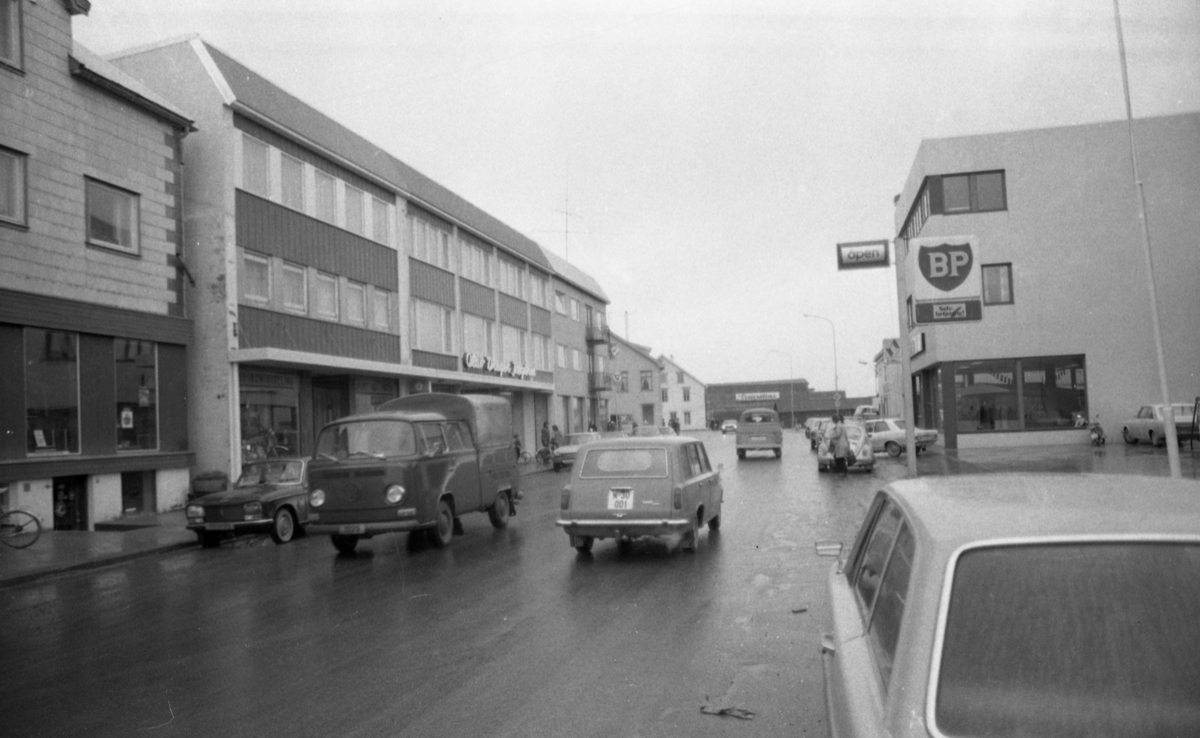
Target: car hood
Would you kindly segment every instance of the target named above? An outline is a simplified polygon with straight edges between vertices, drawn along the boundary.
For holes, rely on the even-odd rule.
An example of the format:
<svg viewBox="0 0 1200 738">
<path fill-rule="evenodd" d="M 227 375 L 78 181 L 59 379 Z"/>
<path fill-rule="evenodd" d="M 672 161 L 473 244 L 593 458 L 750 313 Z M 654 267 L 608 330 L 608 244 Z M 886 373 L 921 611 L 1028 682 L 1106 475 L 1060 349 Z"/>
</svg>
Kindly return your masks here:
<svg viewBox="0 0 1200 738">
<path fill-rule="evenodd" d="M 256 501 L 260 502 L 305 493 L 304 486 L 295 484 L 266 484 L 244 487 L 240 487 L 229 490 L 207 494 L 194 500 L 193 504 L 235 504 Z"/>
</svg>

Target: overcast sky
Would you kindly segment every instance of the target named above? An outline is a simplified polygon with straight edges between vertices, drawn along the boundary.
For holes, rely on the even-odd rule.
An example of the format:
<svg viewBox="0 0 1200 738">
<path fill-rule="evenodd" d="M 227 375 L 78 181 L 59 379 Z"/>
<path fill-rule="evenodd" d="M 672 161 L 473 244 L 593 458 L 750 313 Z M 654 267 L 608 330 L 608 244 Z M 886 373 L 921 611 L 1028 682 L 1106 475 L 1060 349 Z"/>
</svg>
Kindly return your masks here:
<svg viewBox="0 0 1200 738">
<path fill-rule="evenodd" d="M 885 338 L 898 334 L 894 269 L 836 271 L 836 243 L 893 237 L 893 197 L 901 191 L 921 139 L 1122 119 L 1125 113 L 1111 0 L 766 0 L 757 3 L 702 0 L 541 0 L 536 2 L 257 0 L 99 0 L 74 25 L 77 40 L 102 55 L 193 33 L 597 278 L 611 301 L 608 318 L 617 331 L 670 356 L 705 383 L 804 377 L 818 390 L 833 390 L 835 333 L 839 385 L 853 396 L 874 394 L 870 362 Z M 1200 111 L 1200 3 L 1195 0 L 1120 0 L 1135 117 Z"/>
</svg>

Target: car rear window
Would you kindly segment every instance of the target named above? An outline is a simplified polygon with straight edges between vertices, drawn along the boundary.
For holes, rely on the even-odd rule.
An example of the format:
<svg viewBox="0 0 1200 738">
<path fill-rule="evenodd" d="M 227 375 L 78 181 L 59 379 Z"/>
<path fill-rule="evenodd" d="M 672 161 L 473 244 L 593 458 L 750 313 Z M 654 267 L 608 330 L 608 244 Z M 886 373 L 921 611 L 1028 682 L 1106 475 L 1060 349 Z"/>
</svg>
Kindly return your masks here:
<svg viewBox="0 0 1200 738">
<path fill-rule="evenodd" d="M 935 718 L 938 729 L 952 736 L 1163 736 L 1200 735 L 1200 543 L 1105 542 L 1101 543 L 1009 546 L 975 549 L 962 554 L 955 567 L 936 692 Z"/>
<path fill-rule="evenodd" d="M 666 478 L 668 469 L 667 452 L 662 448 L 624 448 L 620 449 L 609 449 L 589 450 L 585 455 L 580 474 L 581 478 L 603 479 L 608 478 Z"/>
<path fill-rule="evenodd" d="M 772 413 L 766 412 L 757 412 L 755 413 L 747 413 L 742 416 L 741 423 L 778 423 L 777 416 Z"/>
</svg>

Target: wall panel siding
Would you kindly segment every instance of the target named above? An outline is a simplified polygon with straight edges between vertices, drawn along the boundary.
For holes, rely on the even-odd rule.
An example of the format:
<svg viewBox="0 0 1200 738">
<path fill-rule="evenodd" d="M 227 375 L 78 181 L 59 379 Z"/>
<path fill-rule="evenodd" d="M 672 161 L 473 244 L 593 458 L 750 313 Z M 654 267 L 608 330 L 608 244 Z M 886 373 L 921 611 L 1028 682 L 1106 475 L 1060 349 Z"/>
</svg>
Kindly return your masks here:
<svg viewBox="0 0 1200 738">
<path fill-rule="evenodd" d="M 528 329 L 529 322 L 528 317 L 528 304 L 524 301 L 505 294 L 500 294 L 499 318 L 501 323 L 524 329 Z"/>
<path fill-rule="evenodd" d="M 240 348 L 275 348 L 357 359 L 396 363 L 401 361 L 400 336 L 371 330 L 241 305 L 239 309 L 239 334 Z"/>
<path fill-rule="evenodd" d="M 393 249 L 243 191 L 237 190 L 236 206 L 237 242 L 240 247 L 281 258 L 393 291 L 398 289 L 398 255 Z"/>
<path fill-rule="evenodd" d="M 412 297 L 429 301 L 452 308 L 456 308 L 455 297 L 455 278 L 452 273 L 438 268 L 417 259 L 410 258 L 410 288 Z"/>
<path fill-rule="evenodd" d="M 459 360 L 457 356 L 446 355 L 416 350 L 412 350 L 413 365 L 418 367 L 438 369 L 450 371 L 455 371 L 459 369 Z"/>
<path fill-rule="evenodd" d="M 550 311 L 536 306 L 531 306 L 530 315 L 530 331 L 548 336 L 552 334 L 552 315 Z"/>
<path fill-rule="evenodd" d="M 185 345 L 191 342 L 192 320 L 136 312 L 45 296 L 0 290 L 0 322 L 87 333 Z"/>
<path fill-rule="evenodd" d="M 494 320 L 496 315 L 495 298 L 495 290 L 461 278 L 459 280 L 463 311 Z"/>
</svg>

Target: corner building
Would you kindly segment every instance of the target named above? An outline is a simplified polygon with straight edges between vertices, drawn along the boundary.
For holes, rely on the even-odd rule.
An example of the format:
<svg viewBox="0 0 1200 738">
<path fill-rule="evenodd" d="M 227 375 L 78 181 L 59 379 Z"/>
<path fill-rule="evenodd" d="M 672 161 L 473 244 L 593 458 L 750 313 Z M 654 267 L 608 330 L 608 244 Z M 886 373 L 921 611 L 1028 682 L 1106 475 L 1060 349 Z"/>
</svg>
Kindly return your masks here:
<svg viewBox="0 0 1200 738">
<path fill-rule="evenodd" d="M 1128 128 L 1124 121 L 923 141 L 896 206 L 897 259 L 905 269 L 907 314 L 917 426 L 939 429 L 947 448 L 1087 443 L 1087 421 L 1097 415 L 1113 437 L 1142 404 L 1161 402 L 1138 194 L 1133 180 Z M 1200 112 L 1134 120 L 1133 133 L 1144 190 L 1171 401 L 1192 403 L 1200 393 L 1200 347 L 1195 328 L 1200 323 L 1200 253 L 1196 241 L 1200 216 Z M 960 284 L 935 281 L 954 276 Z"/>
<path fill-rule="evenodd" d="M 183 287 L 188 275 L 180 264 L 182 141 L 193 125 L 185 112 L 78 44 L 71 37 L 71 17 L 89 11 L 87 0 L 0 1 L 0 509 L 30 510 L 48 530 L 89 530 L 127 515 L 159 512 L 184 504 L 193 457 L 188 445 L 185 370 L 191 355 L 192 328 Z"/>
<path fill-rule="evenodd" d="M 125 71 L 166 94 L 195 116 L 200 130 L 187 141 L 185 258 L 197 284 L 190 290 L 195 318 L 195 349 L 188 373 L 191 426 L 197 472 L 236 473 L 242 461 L 266 454 L 310 454 L 322 424 L 345 415 L 367 411 L 393 397 L 426 391 L 497 393 L 513 403 L 515 431 L 528 449 L 535 446 L 537 418 L 547 417 L 554 383 L 551 361 L 550 265 L 539 246 L 200 39 L 192 37 L 125 52 L 112 60 Z"/>
</svg>

